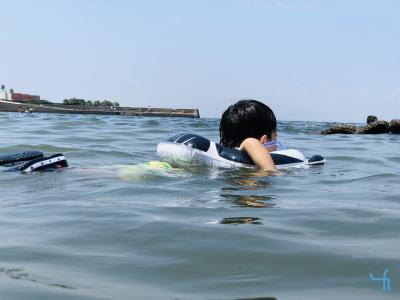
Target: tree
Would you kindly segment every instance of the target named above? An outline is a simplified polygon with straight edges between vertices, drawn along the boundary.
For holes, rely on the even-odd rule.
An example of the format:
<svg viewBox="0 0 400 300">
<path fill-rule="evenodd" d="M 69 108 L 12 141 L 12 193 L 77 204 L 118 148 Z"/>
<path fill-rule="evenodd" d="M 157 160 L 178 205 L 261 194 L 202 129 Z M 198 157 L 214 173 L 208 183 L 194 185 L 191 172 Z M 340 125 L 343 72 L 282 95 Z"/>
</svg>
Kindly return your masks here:
<svg viewBox="0 0 400 300">
<path fill-rule="evenodd" d="M 26 103 L 39 105 L 43 104 L 48 105 L 54 104 L 51 102 L 46 100 L 40 99 L 42 100 L 28 100 L 24 102 Z"/>
<path fill-rule="evenodd" d="M 115 107 L 119 107 L 119 103 L 117 102 L 112 102 L 108 100 L 99 101 L 99 100 L 94 101 L 81 99 L 76 98 L 72 98 L 70 99 L 64 99 L 63 102 L 64 105 L 84 106 L 89 107 L 110 107 L 114 106 Z"/>
<path fill-rule="evenodd" d="M 103 102 L 102 100 L 102 105 L 108 107 L 114 106 L 113 105 L 113 103 L 112 102 L 108 100 L 104 100 Z"/>
</svg>

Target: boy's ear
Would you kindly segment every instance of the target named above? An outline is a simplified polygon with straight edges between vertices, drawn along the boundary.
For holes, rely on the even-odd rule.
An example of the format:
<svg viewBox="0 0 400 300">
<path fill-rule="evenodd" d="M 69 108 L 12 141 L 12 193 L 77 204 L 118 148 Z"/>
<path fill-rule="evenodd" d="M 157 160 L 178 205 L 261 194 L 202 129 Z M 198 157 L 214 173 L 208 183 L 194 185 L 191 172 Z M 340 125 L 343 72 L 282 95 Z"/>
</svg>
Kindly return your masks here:
<svg viewBox="0 0 400 300">
<path fill-rule="evenodd" d="M 263 144 L 267 143 L 269 140 L 267 136 L 268 135 L 263 135 L 260 139 L 259 141 Z"/>
</svg>

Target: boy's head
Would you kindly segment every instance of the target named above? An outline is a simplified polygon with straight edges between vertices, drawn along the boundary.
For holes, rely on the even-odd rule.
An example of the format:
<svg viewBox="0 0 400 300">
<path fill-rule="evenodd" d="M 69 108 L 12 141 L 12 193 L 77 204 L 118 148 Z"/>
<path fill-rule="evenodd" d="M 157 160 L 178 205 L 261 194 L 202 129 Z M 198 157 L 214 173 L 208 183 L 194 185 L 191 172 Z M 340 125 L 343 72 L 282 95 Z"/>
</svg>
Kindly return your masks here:
<svg viewBox="0 0 400 300">
<path fill-rule="evenodd" d="M 267 105 L 255 100 L 241 100 L 236 103 L 228 107 L 227 109 L 223 114 L 220 123 L 220 143 L 225 146 L 233 148 L 238 147 L 247 138 L 255 138 L 260 140 L 265 134 L 270 141 L 272 139 L 272 135 L 276 130 L 277 125 L 275 116 L 272 110 Z"/>
</svg>

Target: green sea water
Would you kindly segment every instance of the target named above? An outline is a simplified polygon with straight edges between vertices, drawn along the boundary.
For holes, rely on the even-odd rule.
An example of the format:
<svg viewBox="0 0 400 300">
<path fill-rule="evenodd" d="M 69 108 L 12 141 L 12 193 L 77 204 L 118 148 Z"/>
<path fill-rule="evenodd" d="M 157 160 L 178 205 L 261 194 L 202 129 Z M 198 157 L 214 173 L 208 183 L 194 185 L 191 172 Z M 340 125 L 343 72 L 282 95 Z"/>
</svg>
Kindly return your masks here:
<svg viewBox="0 0 400 300">
<path fill-rule="evenodd" d="M 178 132 L 193 132 L 218 141 L 218 119 L 149 118 L 139 117 L 0 113 L 0 154 L 12 153 L 30 149 L 52 154 L 61 152 L 67 157 L 70 167 L 59 171 L 23 175 L 16 172 L 0 172 L 0 299 L 268 299 L 398 299 L 400 294 L 400 188 L 400 137 L 395 135 L 351 135 L 322 136 L 318 134 L 329 123 L 297 122 L 279 122 L 278 136 L 288 147 L 299 149 L 306 155 L 321 154 L 327 159 L 326 165 L 285 171 L 276 176 L 265 176 L 253 171 L 204 168 L 189 170 L 175 170 L 147 167 L 146 162 L 158 160 L 156 149 L 157 143 Z M 392 284 L 390 292 L 382 292 L 382 282 L 369 280 L 369 272 L 380 277 L 386 267 Z"/>
</svg>

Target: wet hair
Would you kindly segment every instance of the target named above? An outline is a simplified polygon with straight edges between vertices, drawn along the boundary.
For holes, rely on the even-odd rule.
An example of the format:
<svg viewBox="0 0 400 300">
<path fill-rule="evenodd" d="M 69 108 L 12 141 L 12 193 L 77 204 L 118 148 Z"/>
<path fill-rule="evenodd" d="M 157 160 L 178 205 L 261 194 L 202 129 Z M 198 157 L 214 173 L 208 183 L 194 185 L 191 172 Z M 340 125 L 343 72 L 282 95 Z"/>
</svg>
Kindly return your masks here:
<svg viewBox="0 0 400 300">
<path fill-rule="evenodd" d="M 239 147 L 242 142 L 247 138 L 253 138 L 260 139 L 264 134 L 271 140 L 272 133 L 276 131 L 277 124 L 275 115 L 271 109 L 266 105 L 256 100 L 241 100 L 236 103 L 228 107 L 222 116 L 219 129 L 220 135 L 220 143 L 224 146 L 232 148 Z"/>
</svg>

